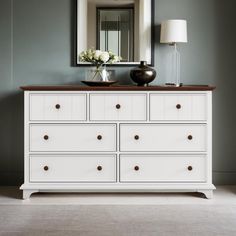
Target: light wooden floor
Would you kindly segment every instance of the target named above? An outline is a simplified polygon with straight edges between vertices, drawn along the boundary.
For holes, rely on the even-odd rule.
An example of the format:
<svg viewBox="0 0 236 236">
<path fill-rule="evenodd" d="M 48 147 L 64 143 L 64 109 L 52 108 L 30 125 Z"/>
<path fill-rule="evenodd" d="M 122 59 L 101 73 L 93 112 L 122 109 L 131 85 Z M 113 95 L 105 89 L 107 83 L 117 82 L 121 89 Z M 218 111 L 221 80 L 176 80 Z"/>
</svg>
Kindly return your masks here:
<svg viewBox="0 0 236 236">
<path fill-rule="evenodd" d="M 21 192 L 13 187 L 4 187 L 0 188 L 0 236 L 42 236 L 40 235 L 57 236 L 173 236 L 236 236 L 236 186 L 222 186 L 217 188 L 214 198 L 210 200 L 203 198 L 201 194 L 34 194 L 30 200 L 21 200 Z"/>
<path fill-rule="evenodd" d="M 22 191 L 19 190 L 18 187 L 0 187 L 0 205 L 6 204 L 9 205 L 39 205 L 37 204 L 44 205 L 56 204 L 69 205 L 110 205 L 131 205 L 144 204 L 151 205 L 155 204 L 159 205 L 172 204 L 201 204 L 205 205 L 220 204 L 236 204 L 236 186 L 217 186 L 217 188 L 214 192 L 214 196 L 213 199 L 205 199 L 201 193 L 151 193 L 139 194 L 131 193 L 133 194 L 111 193 L 110 194 L 102 193 L 99 194 L 93 193 L 88 194 L 84 193 L 39 193 L 33 194 L 29 200 L 22 200 Z"/>
</svg>

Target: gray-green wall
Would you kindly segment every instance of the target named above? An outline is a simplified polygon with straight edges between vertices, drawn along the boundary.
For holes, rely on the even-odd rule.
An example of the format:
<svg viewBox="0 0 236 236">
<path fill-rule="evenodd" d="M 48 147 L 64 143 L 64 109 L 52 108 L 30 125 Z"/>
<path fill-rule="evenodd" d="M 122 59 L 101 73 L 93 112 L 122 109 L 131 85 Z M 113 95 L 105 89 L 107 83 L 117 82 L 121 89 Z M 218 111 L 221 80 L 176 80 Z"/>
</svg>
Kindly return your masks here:
<svg viewBox="0 0 236 236">
<path fill-rule="evenodd" d="M 85 69 L 71 66 L 73 31 L 73 10 L 75 1 L 69 0 L 0 0 L 0 185 L 16 185 L 23 182 L 23 92 L 19 90 L 19 86 L 33 84 L 59 84 L 78 83 L 83 78 Z M 158 44 L 159 38 L 159 24 L 163 19 L 180 18 L 187 19 L 189 32 L 189 43 L 180 46 L 182 58 L 182 67 L 181 78 L 184 83 L 193 84 L 209 84 L 216 85 L 218 89 L 214 92 L 213 101 L 213 169 L 214 183 L 223 184 L 236 184 L 236 127 L 235 123 L 236 119 L 235 95 L 236 83 L 235 71 L 236 67 L 235 52 L 236 33 L 235 20 L 235 0 L 155 0 L 155 15 L 156 35 L 155 52 L 155 65 L 158 75 L 155 83 L 162 85 L 165 81 L 166 71 L 168 67 L 166 56 L 169 46 Z M 129 68 L 117 68 L 117 76 L 122 83 L 130 83 L 129 76 Z"/>
</svg>

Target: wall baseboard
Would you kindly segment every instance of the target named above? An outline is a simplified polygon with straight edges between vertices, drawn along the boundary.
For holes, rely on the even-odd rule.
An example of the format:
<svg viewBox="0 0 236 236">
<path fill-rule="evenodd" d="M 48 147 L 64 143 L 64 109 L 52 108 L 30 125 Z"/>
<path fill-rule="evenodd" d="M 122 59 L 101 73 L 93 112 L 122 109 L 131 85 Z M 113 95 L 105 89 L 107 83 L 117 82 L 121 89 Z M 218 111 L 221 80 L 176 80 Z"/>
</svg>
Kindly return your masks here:
<svg viewBox="0 0 236 236">
<path fill-rule="evenodd" d="M 213 183 L 216 185 L 236 185 L 236 172 L 229 172 L 213 171 Z"/>
<path fill-rule="evenodd" d="M 22 172 L 0 172 L 0 186 L 20 186 L 24 181 L 24 173 Z M 213 174 L 213 183 L 216 185 L 236 185 L 236 172 L 226 172 L 214 171 Z"/>
<path fill-rule="evenodd" d="M 24 172 L 0 172 L 0 186 L 21 186 L 19 185 L 23 184 L 24 180 Z"/>
</svg>

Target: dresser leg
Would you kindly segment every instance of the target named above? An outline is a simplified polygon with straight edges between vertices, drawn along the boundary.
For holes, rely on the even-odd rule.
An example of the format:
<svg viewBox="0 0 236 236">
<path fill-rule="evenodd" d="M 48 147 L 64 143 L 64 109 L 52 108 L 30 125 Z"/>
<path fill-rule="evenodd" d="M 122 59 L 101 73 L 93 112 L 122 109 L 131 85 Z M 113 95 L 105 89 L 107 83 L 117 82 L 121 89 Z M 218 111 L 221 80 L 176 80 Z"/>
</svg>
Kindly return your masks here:
<svg viewBox="0 0 236 236">
<path fill-rule="evenodd" d="M 38 192 L 38 190 L 23 190 L 23 199 L 26 200 L 30 198 L 31 194 Z"/>
<path fill-rule="evenodd" d="M 207 199 L 212 199 L 213 197 L 213 190 L 198 190 L 198 192 L 200 192 L 204 194 Z"/>
</svg>

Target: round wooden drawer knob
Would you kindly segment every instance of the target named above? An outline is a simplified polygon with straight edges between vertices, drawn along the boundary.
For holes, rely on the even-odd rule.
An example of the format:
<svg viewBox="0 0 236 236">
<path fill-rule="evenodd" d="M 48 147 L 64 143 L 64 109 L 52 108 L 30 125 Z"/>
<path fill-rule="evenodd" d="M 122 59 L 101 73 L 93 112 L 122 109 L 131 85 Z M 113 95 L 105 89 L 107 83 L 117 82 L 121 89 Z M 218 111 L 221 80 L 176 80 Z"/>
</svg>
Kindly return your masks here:
<svg viewBox="0 0 236 236">
<path fill-rule="evenodd" d="M 102 166 L 98 166 L 97 169 L 99 171 L 103 170 L 102 169 Z"/>
<path fill-rule="evenodd" d="M 97 137 L 98 140 L 101 140 L 102 138 L 101 134 L 100 136 L 99 134 Z"/>
<path fill-rule="evenodd" d="M 193 167 L 192 166 L 188 166 L 188 170 L 191 171 L 193 170 Z"/>
<path fill-rule="evenodd" d="M 140 170 L 139 169 L 139 166 L 135 166 L 134 169 L 136 171 Z"/>
<path fill-rule="evenodd" d="M 120 109 L 121 107 L 120 103 L 119 105 L 118 103 L 116 106 L 116 109 Z"/>
<path fill-rule="evenodd" d="M 49 136 L 48 135 L 44 135 L 44 140 L 48 140 L 49 138 Z"/>
<path fill-rule="evenodd" d="M 191 140 L 193 139 L 193 136 L 192 135 L 188 135 L 188 139 Z"/>
<path fill-rule="evenodd" d="M 55 107 L 56 109 L 60 109 L 60 104 L 56 104 Z"/>
<path fill-rule="evenodd" d="M 135 135 L 134 138 L 135 140 L 139 140 L 139 135 Z"/>
<path fill-rule="evenodd" d="M 181 109 L 181 105 L 179 104 L 177 104 L 176 107 L 177 109 Z"/>
<path fill-rule="evenodd" d="M 44 166 L 44 169 L 43 167 L 44 171 L 48 171 L 49 169 L 49 167 L 48 166 Z"/>
</svg>

